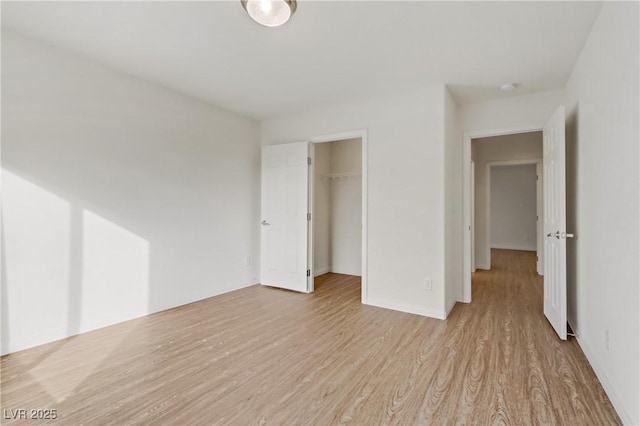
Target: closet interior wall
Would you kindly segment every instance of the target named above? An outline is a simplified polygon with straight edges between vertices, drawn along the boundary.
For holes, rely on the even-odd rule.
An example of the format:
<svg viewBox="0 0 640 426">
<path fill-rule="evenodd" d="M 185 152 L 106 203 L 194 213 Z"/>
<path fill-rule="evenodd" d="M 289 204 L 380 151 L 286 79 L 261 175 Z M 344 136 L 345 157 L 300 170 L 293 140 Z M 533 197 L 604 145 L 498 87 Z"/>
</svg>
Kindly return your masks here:
<svg viewBox="0 0 640 426">
<path fill-rule="evenodd" d="M 330 272 L 361 276 L 362 206 L 362 149 L 361 138 L 315 144 L 315 155 L 314 246 L 314 276 Z"/>
</svg>

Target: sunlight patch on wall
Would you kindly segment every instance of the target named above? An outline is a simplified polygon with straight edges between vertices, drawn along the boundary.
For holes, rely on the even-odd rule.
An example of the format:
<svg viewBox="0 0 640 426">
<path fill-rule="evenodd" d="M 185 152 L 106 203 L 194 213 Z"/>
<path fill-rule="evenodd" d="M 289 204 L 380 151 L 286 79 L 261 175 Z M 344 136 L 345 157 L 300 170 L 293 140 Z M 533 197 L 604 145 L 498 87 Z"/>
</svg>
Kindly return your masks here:
<svg viewBox="0 0 640 426">
<path fill-rule="evenodd" d="M 97 328 L 120 321 L 124 318 L 135 318 L 148 313 L 149 274 L 149 243 L 135 234 L 119 226 L 88 210 L 83 210 L 83 255 L 81 328 L 85 330 Z"/>
<path fill-rule="evenodd" d="M 96 332 L 107 335 L 108 346 L 102 345 L 99 340 L 68 339 L 52 342 L 73 335 L 142 316 L 148 314 L 149 282 L 149 241 L 92 212 L 70 202 L 3 168 L 2 173 L 3 204 L 2 209 L 2 241 L 4 250 L 2 258 L 2 353 L 8 353 L 51 342 L 33 349 L 34 358 L 24 365 L 29 374 L 24 379 L 36 389 L 44 390 L 55 401 L 60 402 L 71 396 L 87 380 L 100 373 L 103 360 L 117 352 L 119 343 L 125 340 L 136 326 L 132 323 L 119 324 Z M 85 355 L 69 368 L 68 360 L 80 352 Z M 66 365 L 68 369 L 62 381 L 59 369 Z"/>
<path fill-rule="evenodd" d="M 149 245 L 146 240 L 90 211 L 82 210 L 82 264 L 81 287 L 75 290 L 79 293 L 79 331 L 84 332 L 116 323 L 128 319 L 142 316 L 148 313 L 149 271 Z M 129 333 L 135 326 L 131 323 L 124 323 L 96 332 L 110 336 L 93 340 L 69 339 L 64 341 L 29 371 L 31 377 L 53 398 L 58 402 L 62 402 L 87 380 L 93 376 L 100 374 L 103 361 L 117 352 L 118 344 L 126 339 Z M 60 379 L 60 374 L 56 374 L 57 365 L 68 365 L 68 357 L 74 357 L 76 353 L 82 353 L 83 357 L 64 376 L 64 380 Z M 100 342 L 109 342 L 107 347 Z"/>
<path fill-rule="evenodd" d="M 68 202 L 53 194 L 4 169 L 2 175 L 3 205 L 2 209 L 4 253 L 3 294 L 7 299 L 3 301 L 2 330 L 2 353 L 28 346 L 40 336 L 54 333 L 61 338 L 67 330 L 56 330 L 60 324 L 66 325 L 68 318 L 68 291 L 70 275 L 70 229 L 71 210 Z"/>
</svg>

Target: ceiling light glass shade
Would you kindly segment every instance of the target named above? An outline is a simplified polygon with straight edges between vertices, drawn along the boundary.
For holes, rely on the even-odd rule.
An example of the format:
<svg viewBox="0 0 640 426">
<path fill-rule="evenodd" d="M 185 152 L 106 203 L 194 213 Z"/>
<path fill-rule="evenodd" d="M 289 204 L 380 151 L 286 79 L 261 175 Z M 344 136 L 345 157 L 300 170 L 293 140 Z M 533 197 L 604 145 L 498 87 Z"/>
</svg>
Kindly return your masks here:
<svg viewBox="0 0 640 426">
<path fill-rule="evenodd" d="M 243 6 L 251 18 L 258 23 L 265 26 L 272 27 L 280 26 L 287 22 L 296 10 L 297 5 L 295 0 L 240 0 Z"/>
<path fill-rule="evenodd" d="M 506 83 L 501 85 L 500 90 L 504 92 L 510 92 L 514 90 L 517 86 L 517 84 L 515 83 Z"/>
</svg>

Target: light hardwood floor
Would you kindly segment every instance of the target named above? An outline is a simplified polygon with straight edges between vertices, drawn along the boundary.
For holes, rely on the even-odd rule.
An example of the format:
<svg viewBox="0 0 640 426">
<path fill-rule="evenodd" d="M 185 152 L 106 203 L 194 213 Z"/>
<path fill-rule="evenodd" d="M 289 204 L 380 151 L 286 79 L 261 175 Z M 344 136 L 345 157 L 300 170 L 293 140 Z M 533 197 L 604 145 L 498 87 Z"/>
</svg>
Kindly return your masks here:
<svg viewBox="0 0 640 426">
<path fill-rule="evenodd" d="M 542 280 L 535 274 L 535 258 L 533 253 L 498 250 L 493 252 L 494 270 L 474 274 L 473 304 L 457 304 L 446 322 L 360 304 L 360 278 L 330 273 L 316 279 L 316 293 L 309 295 L 255 286 L 57 342 L 2 357 L 2 409 L 57 408 L 58 418 L 54 423 L 66 425 L 89 424 L 320 424 L 535 424 L 594 425 L 621 423 L 575 340 L 560 342 L 542 314 Z"/>
</svg>

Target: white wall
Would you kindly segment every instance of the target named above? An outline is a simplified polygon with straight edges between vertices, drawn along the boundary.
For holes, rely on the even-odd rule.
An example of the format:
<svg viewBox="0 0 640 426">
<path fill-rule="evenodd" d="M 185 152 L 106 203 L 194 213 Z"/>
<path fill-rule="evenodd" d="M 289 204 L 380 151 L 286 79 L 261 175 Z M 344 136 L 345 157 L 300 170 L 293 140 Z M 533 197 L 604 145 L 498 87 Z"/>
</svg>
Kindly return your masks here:
<svg viewBox="0 0 640 426">
<path fill-rule="evenodd" d="M 462 186 L 462 176 L 456 173 L 459 167 L 462 156 L 461 132 L 458 126 L 457 104 L 447 88 L 444 96 L 445 116 L 444 130 L 445 148 L 445 176 L 444 180 L 445 188 L 444 213 L 445 227 L 445 279 L 446 283 L 445 290 L 445 305 L 447 313 L 451 311 L 456 301 L 462 300 L 462 264 L 463 260 L 462 231 L 463 222 L 462 209 L 458 207 L 461 200 Z"/>
<path fill-rule="evenodd" d="M 3 245 L 2 270 L 2 353 L 11 352 L 211 296 L 256 282 L 258 250 L 259 149 L 258 123 L 117 72 L 93 62 L 3 31 L 2 38 Z"/>
<path fill-rule="evenodd" d="M 357 175 L 362 173 L 362 144 L 360 138 L 326 143 L 331 146 L 330 153 L 331 157 L 330 170 L 330 175 L 354 175 L 330 180 L 331 208 L 331 272 L 360 276 L 362 272 L 362 177 Z"/>
<path fill-rule="evenodd" d="M 326 177 L 330 174 L 331 160 L 331 143 L 319 143 L 314 145 L 314 178 L 315 182 L 314 189 L 313 221 L 314 231 L 313 249 L 314 263 L 314 277 L 331 271 L 331 241 L 330 237 L 331 233 L 331 199 L 330 195 L 331 181 Z"/>
<path fill-rule="evenodd" d="M 444 87 L 437 86 L 405 94 L 374 100 L 350 103 L 261 122 L 262 144 L 271 144 L 299 141 L 319 136 L 360 129 L 368 129 L 368 245 L 366 249 L 368 257 L 368 274 L 367 293 L 362 296 L 366 303 L 437 317 L 445 317 L 444 293 L 444 146 Z M 433 280 L 433 289 L 427 292 L 422 284 L 427 276 Z"/>
<path fill-rule="evenodd" d="M 516 161 L 537 161 L 542 159 L 542 132 L 530 132 L 511 135 L 507 135 L 474 139 L 472 143 L 475 165 L 475 239 L 475 257 L 476 267 L 480 269 L 490 269 L 489 232 L 487 225 L 487 217 L 490 212 L 487 197 L 487 184 L 488 164 L 493 162 Z M 535 242 L 535 235 L 532 240 Z"/>
<path fill-rule="evenodd" d="M 491 248 L 537 251 L 536 190 L 536 164 L 529 165 L 505 166 L 497 166 L 491 167 L 490 176 L 490 234 Z"/>
<path fill-rule="evenodd" d="M 639 6 L 637 2 L 605 2 L 569 80 L 566 100 L 568 116 L 567 142 L 569 210 L 568 225 L 575 231 L 576 239 L 568 244 L 570 261 L 568 266 L 569 302 L 569 320 L 579 335 L 579 342 L 624 422 L 628 424 L 640 424 L 640 329 L 639 284 L 640 280 L 639 183 L 639 55 Z"/>
<path fill-rule="evenodd" d="M 509 97 L 463 105 L 459 109 L 460 126 L 463 132 L 482 130 L 505 130 L 527 127 L 533 127 L 541 129 L 559 105 L 563 105 L 564 100 L 564 90 L 553 90 L 525 95 Z"/>
</svg>

